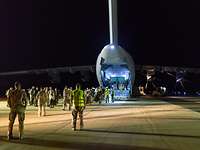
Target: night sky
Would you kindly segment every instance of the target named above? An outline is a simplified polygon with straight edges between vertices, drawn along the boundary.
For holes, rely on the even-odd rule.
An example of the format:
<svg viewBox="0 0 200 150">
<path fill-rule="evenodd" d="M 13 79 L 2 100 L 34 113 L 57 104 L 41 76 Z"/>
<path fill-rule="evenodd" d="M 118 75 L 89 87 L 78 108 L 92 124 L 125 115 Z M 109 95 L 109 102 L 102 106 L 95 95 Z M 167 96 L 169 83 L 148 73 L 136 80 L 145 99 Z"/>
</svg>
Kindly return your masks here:
<svg viewBox="0 0 200 150">
<path fill-rule="evenodd" d="M 17 0 L 0 0 L 0 50 L 1 54 L 0 63 L 0 72 L 9 71 L 41 68 L 67 66 L 95 65 L 97 57 L 103 47 L 109 43 L 108 8 L 107 0 Z M 200 0 L 118 0 L 119 34 L 119 44 L 131 54 L 136 64 L 141 65 L 160 65 L 177 66 L 200 67 L 199 51 L 200 47 Z"/>
</svg>

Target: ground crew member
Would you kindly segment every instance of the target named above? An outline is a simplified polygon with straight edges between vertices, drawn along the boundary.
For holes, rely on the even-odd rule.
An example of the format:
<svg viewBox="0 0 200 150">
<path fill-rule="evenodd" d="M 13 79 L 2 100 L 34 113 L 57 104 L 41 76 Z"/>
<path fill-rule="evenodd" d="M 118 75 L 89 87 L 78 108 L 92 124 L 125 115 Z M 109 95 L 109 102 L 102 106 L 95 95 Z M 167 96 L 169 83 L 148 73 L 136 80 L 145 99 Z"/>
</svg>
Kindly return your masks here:
<svg viewBox="0 0 200 150">
<path fill-rule="evenodd" d="M 48 100 L 48 95 L 45 90 L 45 88 L 43 89 L 41 88 L 36 97 L 38 101 L 38 117 L 45 116 L 46 114 L 46 104 Z"/>
<path fill-rule="evenodd" d="M 85 101 L 84 92 L 85 91 L 81 90 L 80 84 L 78 84 L 77 83 L 76 88 L 73 92 L 72 97 L 73 95 L 73 101 L 72 99 L 73 104 L 73 108 L 72 115 L 73 119 L 72 120 L 72 130 L 74 130 L 75 132 L 76 128 L 77 116 L 79 113 L 80 123 L 80 129 L 82 129 L 84 124 L 83 123 L 83 112 L 85 108 Z"/>
<path fill-rule="evenodd" d="M 23 137 L 24 124 L 25 116 L 25 110 L 27 103 L 27 96 L 24 90 L 21 89 L 21 84 L 19 82 L 15 82 L 14 87 L 16 88 L 10 92 L 8 98 L 8 102 L 7 100 L 8 107 L 10 107 L 9 119 L 8 134 L 8 140 L 12 139 L 13 137 L 13 132 L 12 134 L 13 129 L 13 125 L 16 117 L 18 114 L 19 128 L 19 139 L 20 141 Z"/>
<path fill-rule="evenodd" d="M 71 109 L 71 104 L 72 106 L 71 102 L 72 104 L 71 100 L 72 94 L 72 90 L 68 88 L 67 87 L 66 85 L 63 91 L 63 109 L 64 111 L 66 107 L 68 104 L 68 109 L 70 112 Z"/>
<path fill-rule="evenodd" d="M 110 91 L 108 87 L 106 87 L 105 91 L 105 95 L 106 103 L 109 103 L 109 97 Z"/>
</svg>

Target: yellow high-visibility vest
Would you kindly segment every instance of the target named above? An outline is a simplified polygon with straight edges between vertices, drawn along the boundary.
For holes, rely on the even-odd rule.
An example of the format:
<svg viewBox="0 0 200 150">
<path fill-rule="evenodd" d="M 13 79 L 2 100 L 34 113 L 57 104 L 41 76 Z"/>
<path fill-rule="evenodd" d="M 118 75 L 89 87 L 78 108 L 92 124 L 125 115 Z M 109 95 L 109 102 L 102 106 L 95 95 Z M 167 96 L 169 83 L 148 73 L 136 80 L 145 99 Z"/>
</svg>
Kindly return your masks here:
<svg viewBox="0 0 200 150">
<path fill-rule="evenodd" d="M 78 89 L 77 89 L 73 91 L 73 105 L 75 106 L 79 106 L 80 107 L 85 106 L 84 93 L 82 90 Z"/>
<path fill-rule="evenodd" d="M 107 87 L 105 90 L 105 96 L 108 96 L 110 93 L 110 91 Z"/>
</svg>

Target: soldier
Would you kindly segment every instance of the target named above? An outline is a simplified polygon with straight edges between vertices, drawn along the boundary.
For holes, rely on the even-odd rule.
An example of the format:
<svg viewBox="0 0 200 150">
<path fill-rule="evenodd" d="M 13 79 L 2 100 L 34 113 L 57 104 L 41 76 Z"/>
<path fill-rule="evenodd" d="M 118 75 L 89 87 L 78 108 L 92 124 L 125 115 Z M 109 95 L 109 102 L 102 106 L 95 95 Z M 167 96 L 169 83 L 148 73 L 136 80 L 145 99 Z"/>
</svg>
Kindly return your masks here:
<svg viewBox="0 0 200 150">
<path fill-rule="evenodd" d="M 63 110 L 65 110 L 65 108 L 68 104 L 68 109 L 70 112 L 71 108 L 71 104 L 72 90 L 68 88 L 67 87 L 66 85 L 63 91 Z"/>
<path fill-rule="evenodd" d="M 37 87 L 36 86 L 35 91 L 34 102 L 34 106 L 37 107 L 38 107 L 38 99 L 36 97 L 39 91 L 39 88 Z"/>
<path fill-rule="evenodd" d="M 55 93 L 55 98 L 54 105 L 57 105 L 58 104 L 59 96 L 58 89 L 56 87 L 54 91 Z"/>
<path fill-rule="evenodd" d="M 100 105 L 104 96 L 104 92 L 102 88 L 100 87 L 96 89 L 96 93 L 94 99 L 94 101 L 98 102 Z"/>
<path fill-rule="evenodd" d="M 46 114 L 46 109 L 45 111 L 46 104 L 48 100 L 48 96 L 46 92 L 44 87 L 44 89 L 42 88 L 41 88 L 36 97 L 38 101 L 38 117 L 45 116 Z"/>
<path fill-rule="evenodd" d="M 92 89 L 89 89 L 87 93 L 88 94 L 87 99 L 87 104 L 92 104 L 92 99 L 94 98 L 92 96 L 93 92 L 92 94 Z"/>
<path fill-rule="evenodd" d="M 24 124 L 25 116 L 25 110 L 27 103 L 27 97 L 25 91 L 21 89 L 21 84 L 19 82 L 15 82 L 14 87 L 16 88 L 10 92 L 8 96 L 8 102 L 7 100 L 8 106 L 9 107 L 10 107 L 9 119 L 8 134 L 8 140 L 12 139 L 13 137 L 13 132 L 12 134 L 13 129 L 13 125 L 16 117 L 18 114 L 19 128 L 19 139 L 20 141 L 23 137 Z"/>
<path fill-rule="evenodd" d="M 48 93 L 49 101 L 50 108 L 53 108 L 54 106 L 55 97 L 55 93 L 53 89 L 52 88 L 51 86 Z"/>
<path fill-rule="evenodd" d="M 72 97 L 73 95 L 73 101 L 72 99 L 73 104 L 73 108 L 72 115 L 73 119 L 72 120 L 72 130 L 75 131 L 76 131 L 76 128 L 77 116 L 79 113 L 80 123 L 80 130 L 82 129 L 84 124 L 83 123 L 83 112 L 85 108 L 85 101 L 83 89 L 82 91 L 79 83 L 78 85 L 77 83 L 76 88 L 73 92 Z"/>
<path fill-rule="evenodd" d="M 32 87 L 29 91 L 30 99 L 29 104 L 32 105 L 34 104 L 35 94 L 36 96 L 36 91 L 34 86 L 32 86 Z"/>
<path fill-rule="evenodd" d="M 104 101 L 105 96 L 105 88 L 101 87 L 99 87 L 100 89 L 99 88 L 100 92 L 100 99 L 99 104 L 103 103 L 102 102 L 103 99 Z"/>
<path fill-rule="evenodd" d="M 84 91 L 84 92 L 86 103 L 87 105 L 89 102 L 89 98 L 90 94 L 89 96 L 90 92 L 88 88 L 87 87 Z"/>
<path fill-rule="evenodd" d="M 114 103 L 114 99 L 115 93 L 113 88 L 111 91 L 111 97 L 112 103 Z"/>
<path fill-rule="evenodd" d="M 13 89 L 11 86 L 6 92 L 6 97 L 8 98 L 10 94 L 10 93 Z"/>
</svg>

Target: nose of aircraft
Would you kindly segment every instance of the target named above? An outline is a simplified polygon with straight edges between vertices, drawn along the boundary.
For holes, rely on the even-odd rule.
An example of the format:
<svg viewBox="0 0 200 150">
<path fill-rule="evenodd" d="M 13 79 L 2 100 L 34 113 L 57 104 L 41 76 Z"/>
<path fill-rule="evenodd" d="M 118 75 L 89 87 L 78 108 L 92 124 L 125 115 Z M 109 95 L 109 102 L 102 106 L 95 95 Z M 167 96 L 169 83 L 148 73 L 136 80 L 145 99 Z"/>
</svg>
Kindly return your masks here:
<svg viewBox="0 0 200 150">
<path fill-rule="evenodd" d="M 100 85 L 104 87 L 108 86 L 112 88 L 114 88 L 114 87 L 119 90 L 121 90 L 118 88 L 122 87 L 124 89 L 126 89 L 131 92 L 132 91 L 132 87 L 134 83 L 135 75 L 135 71 L 134 62 L 132 58 L 121 46 L 117 45 L 110 44 L 105 46 L 99 55 L 97 59 L 96 68 L 96 74 Z"/>
</svg>

